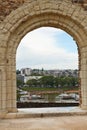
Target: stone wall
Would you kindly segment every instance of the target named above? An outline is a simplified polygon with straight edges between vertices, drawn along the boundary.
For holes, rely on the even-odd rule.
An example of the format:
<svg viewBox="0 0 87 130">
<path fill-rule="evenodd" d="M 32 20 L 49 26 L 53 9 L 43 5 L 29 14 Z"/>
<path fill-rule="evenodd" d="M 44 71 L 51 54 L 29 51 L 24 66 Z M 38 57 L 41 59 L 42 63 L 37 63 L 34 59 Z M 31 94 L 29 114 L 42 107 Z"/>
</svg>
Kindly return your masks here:
<svg viewBox="0 0 87 130">
<path fill-rule="evenodd" d="M 27 2 L 27 0 L 0 0 L 0 21 L 4 21 L 2 20 L 14 10 L 21 6 L 21 4 L 22 6 L 24 2 Z"/>
<path fill-rule="evenodd" d="M 82 5 L 77 3 L 72 3 L 72 0 L 16 0 L 1 0 L 0 7 L 0 21 L 1 19 L 0 27 L 0 114 L 8 112 L 15 112 L 17 111 L 16 102 L 16 52 L 17 48 L 20 43 L 21 39 L 29 32 L 40 27 L 47 26 L 52 27 L 59 28 L 63 30 L 72 36 L 75 40 L 78 47 L 79 59 L 80 76 L 79 74 L 81 85 L 81 95 L 82 99 L 81 102 L 81 106 L 83 109 L 87 109 L 87 11 L 85 11 Z"/>
<path fill-rule="evenodd" d="M 25 3 L 29 2 L 29 0 L 0 0 L 0 22 L 4 20 L 4 18 L 8 15 L 14 10 L 15 10 L 19 7 L 23 5 Z M 79 2 L 79 0 L 71 0 L 72 4 L 73 3 L 75 2 L 76 3 L 80 3 L 79 6 L 83 6 L 85 9 L 87 5 L 86 6 L 87 2 L 87 0 L 83 0 L 83 2 Z M 33 1 L 35 0 L 31 0 Z M 76 1 L 77 1 L 78 2 L 76 2 Z"/>
</svg>

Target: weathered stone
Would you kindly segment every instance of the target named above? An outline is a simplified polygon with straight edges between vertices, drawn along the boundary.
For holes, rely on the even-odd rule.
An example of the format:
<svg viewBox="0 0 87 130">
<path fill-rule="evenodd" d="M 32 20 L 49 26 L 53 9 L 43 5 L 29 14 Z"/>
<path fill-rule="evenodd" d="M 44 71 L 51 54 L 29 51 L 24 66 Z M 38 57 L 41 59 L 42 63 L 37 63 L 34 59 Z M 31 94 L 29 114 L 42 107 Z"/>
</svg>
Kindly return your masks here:
<svg viewBox="0 0 87 130">
<path fill-rule="evenodd" d="M 15 60 L 16 55 L 16 51 L 21 39 L 29 32 L 35 29 L 40 27 L 47 26 L 54 27 L 62 29 L 71 35 L 75 40 L 77 44 L 79 53 L 79 66 L 80 72 L 81 92 L 81 107 L 87 109 L 87 58 L 87 13 L 84 9 L 82 5 L 83 4 L 72 3 L 72 1 L 68 0 L 42 0 L 44 1 L 38 0 L 1 0 L 0 3 L 0 21 L 2 21 L 0 25 L 0 100 L 1 98 L 0 107 L 0 112 L 8 112 L 14 112 L 17 110 L 16 105 L 16 72 L 15 68 L 16 64 L 16 58 Z"/>
</svg>

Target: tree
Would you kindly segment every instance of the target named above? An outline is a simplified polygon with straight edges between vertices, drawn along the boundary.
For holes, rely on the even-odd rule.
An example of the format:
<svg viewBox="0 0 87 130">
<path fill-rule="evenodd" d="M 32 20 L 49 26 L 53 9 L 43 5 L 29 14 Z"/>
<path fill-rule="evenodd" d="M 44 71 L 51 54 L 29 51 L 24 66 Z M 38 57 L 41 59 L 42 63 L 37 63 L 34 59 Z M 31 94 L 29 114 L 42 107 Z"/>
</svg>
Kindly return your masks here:
<svg viewBox="0 0 87 130">
<path fill-rule="evenodd" d="M 21 73 L 20 70 L 16 70 L 16 74 L 20 74 Z"/>
<path fill-rule="evenodd" d="M 28 80 L 26 84 L 30 86 L 31 87 L 35 87 L 39 84 L 38 83 L 36 79 L 30 79 L 32 80 Z"/>
<path fill-rule="evenodd" d="M 22 81 L 17 79 L 17 87 L 23 86 L 23 82 Z"/>
<path fill-rule="evenodd" d="M 54 77 L 52 76 L 43 76 L 42 79 L 41 77 L 39 81 L 42 86 L 47 87 L 53 87 L 54 85 Z"/>
</svg>

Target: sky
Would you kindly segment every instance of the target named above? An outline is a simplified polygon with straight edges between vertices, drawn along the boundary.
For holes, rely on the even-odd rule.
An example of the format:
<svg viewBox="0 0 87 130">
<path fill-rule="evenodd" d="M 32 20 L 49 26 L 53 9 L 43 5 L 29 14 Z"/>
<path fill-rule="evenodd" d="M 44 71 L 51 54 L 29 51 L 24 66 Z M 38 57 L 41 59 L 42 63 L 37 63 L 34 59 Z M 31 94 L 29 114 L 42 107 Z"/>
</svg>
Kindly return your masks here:
<svg viewBox="0 0 87 130">
<path fill-rule="evenodd" d="M 56 28 L 48 27 L 43 27 L 36 29 L 33 31 L 32 31 L 25 35 L 25 36 L 21 41 L 17 49 L 16 60 L 16 67 L 17 69 L 26 68 L 37 69 L 41 69 L 43 68 L 47 70 L 52 69 L 78 69 L 78 51 L 76 43 L 71 36 L 62 30 Z"/>
</svg>

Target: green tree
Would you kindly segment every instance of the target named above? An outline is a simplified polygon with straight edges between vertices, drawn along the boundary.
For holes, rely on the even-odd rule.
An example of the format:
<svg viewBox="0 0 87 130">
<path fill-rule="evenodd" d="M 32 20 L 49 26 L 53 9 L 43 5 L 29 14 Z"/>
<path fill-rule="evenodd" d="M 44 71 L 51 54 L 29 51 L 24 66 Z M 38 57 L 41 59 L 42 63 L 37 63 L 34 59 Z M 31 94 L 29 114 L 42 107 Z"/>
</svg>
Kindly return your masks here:
<svg viewBox="0 0 87 130">
<path fill-rule="evenodd" d="M 16 74 L 20 74 L 20 70 L 16 70 Z"/>
<path fill-rule="evenodd" d="M 32 80 L 28 80 L 26 84 L 30 86 L 31 87 L 37 87 L 38 83 L 39 82 L 35 79 L 30 79 Z"/>
<path fill-rule="evenodd" d="M 40 84 L 45 87 L 53 87 L 54 85 L 54 81 L 55 81 L 53 76 L 43 76 L 43 77 L 39 79 Z"/>
<path fill-rule="evenodd" d="M 24 83 L 20 80 L 17 79 L 17 87 L 23 86 Z"/>
</svg>

